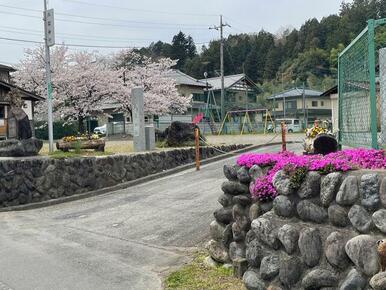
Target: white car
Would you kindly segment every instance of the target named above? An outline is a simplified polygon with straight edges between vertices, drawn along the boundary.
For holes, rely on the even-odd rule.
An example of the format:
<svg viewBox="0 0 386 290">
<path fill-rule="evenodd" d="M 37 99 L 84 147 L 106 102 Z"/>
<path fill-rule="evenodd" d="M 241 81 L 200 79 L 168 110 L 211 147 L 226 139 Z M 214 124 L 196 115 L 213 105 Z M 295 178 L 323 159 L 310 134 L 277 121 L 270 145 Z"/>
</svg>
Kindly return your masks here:
<svg viewBox="0 0 386 290">
<path fill-rule="evenodd" d="M 107 129 L 107 124 L 105 124 L 102 126 L 94 128 L 94 133 L 100 135 L 106 135 Z"/>
</svg>

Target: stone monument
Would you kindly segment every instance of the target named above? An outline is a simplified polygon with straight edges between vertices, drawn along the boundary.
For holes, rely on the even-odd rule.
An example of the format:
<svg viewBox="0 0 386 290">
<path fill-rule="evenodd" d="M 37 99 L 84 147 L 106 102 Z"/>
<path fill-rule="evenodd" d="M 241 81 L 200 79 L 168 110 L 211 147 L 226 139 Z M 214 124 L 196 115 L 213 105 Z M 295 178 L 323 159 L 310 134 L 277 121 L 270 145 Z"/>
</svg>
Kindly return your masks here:
<svg viewBox="0 0 386 290">
<path fill-rule="evenodd" d="M 143 89 L 139 87 L 133 88 L 131 93 L 132 95 L 132 105 L 133 128 L 134 150 L 136 152 L 146 151 L 145 131 L 144 116 L 144 106 L 143 93 Z"/>
<path fill-rule="evenodd" d="M 32 129 L 27 115 L 22 108 L 23 102 L 19 90 L 13 90 L 7 95 L 7 99 L 10 107 L 8 119 L 8 140 L 0 141 L 0 157 L 11 157 L 30 156 L 37 155 L 42 147 L 43 143 L 42 141 L 37 139 L 32 136 Z"/>
</svg>

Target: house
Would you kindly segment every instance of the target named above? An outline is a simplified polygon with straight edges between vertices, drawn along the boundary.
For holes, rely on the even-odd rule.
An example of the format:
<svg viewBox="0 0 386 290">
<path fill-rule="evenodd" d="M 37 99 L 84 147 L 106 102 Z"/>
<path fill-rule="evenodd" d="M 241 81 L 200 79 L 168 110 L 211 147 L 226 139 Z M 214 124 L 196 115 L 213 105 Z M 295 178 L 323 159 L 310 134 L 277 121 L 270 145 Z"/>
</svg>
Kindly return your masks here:
<svg viewBox="0 0 386 290">
<path fill-rule="evenodd" d="M 234 75 L 229 75 L 224 77 L 224 88 L 225 92 L 224 97 L 224 104 L 225 112 L 230 111 L 251 109 L 255 109 L 259 108 L 258 98 L 258 94 L 260 90 L 256 85 L 247 75 L 243 74 L 238 74 Z M 212 77 L 214 78 L 202 79 L 199 81 L 203 82 L 207 82 L 209 86 L 209 93 L 213 94 L 215 102 L 216 108 L 221 106 L 221 77 Z"/>
<path fill-rule="evenodd" d="M 316 90 L 299 88 L 293 88 L 271 96 L 266 99 L 272 104 L 272 114 L 275 119 L 282 118 L 297 118 L 305 121 L 306 125 L 312 123 L 316 120 L 332 120 L 332 108 L 330 96 L 323 95 L 322 92 Z"/>
<path fill-rule="evenodd" d="M 15 69 L 11 67 L 4 65 L 0 65 L 0 139 L 5 139 L 9 137 L 8 126 L 9 103 L 5 98 L 8 93 L 13 89 L 18 89 L 22 95 L 22 99 L 24 100 L 24 104 L 23 109 L 27 115 L 31 123 L 31 127 L 34 135 L 33 125 L 34 115 L 34 107 L 36 102 L 43 100 L 43 98 L 33 93 L 24 90 L 18 87 L 11 83 L 10 73 L 15 71 Z"/>
<path fill-rule="evenodd" d="M 332 123 L 332 128 L 333 132 L 337 132 L 339 129 L 339 125 L 338 121 L 339 115 L 339 107 L 338 90 L 338 86 L 336 85 L 321 94 L 321 97 L 329 97 L 331 101 L 331 105 L 332 115 L 331 113 L 332 119 L 331 118 Z"/>
<path fill-rule="evenodd" d="M 191 105 L 189 109 L 185 114 L 171 115 L 160 116 L 155 118 L 156 123 L 157 121 L 158 128 L 163 129 L 169 126 L 169 124 L 173 121 L 191 122 L 194 115 L 205 110 L 207 100 L 205 91 L 206 91 L 208 84 L 202 81 L 196 79 L 180 71 L 181 70 L 174 69 L 169 76 L 175 80 L 176 82 L 178 93 L 183 96 L 192 96 L 192 101 Z"/>
</svg>

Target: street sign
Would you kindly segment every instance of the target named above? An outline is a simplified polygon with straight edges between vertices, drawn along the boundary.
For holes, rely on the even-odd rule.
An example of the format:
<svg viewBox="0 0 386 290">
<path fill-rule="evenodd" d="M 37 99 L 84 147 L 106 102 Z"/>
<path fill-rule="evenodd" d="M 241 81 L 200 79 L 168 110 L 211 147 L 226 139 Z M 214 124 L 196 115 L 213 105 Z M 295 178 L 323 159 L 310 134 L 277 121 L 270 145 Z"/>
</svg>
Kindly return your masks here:
<svg viewBox="0 0 386 290">
<path fill-rule="evenodd" d="M 45 16 L 45 32 L 46 42 L 47 46 L 51 47 L 51 46 L 55 45 L 55 37 L 54 18 L 54 9 L 50 9 L 44 12 L 45 13 L 44 18 Z"/>
</svg>

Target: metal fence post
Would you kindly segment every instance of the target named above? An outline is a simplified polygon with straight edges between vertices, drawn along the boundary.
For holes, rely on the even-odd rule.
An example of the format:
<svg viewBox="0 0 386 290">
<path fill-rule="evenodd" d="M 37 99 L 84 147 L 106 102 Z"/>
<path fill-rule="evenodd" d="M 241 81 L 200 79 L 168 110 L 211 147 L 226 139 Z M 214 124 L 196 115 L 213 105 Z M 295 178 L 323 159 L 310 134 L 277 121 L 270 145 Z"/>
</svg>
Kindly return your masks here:
<svg viewBox="0 0 386 290">
<path fill-rule="evenodd" d="M 380 92 L 380 98 L 381 102 L 380 106 L 381 122 L 381 144 L 386 144 L 386 48 L 383 48 L 379 50 L 379 70 Z"/>
<path fill-rule="evenodd" d="M 374 42 L 375 34 L 375 22 L 373 18 L 368 21 L 368 50 L 369 74 L 370 96 L 370 115 L 371 121 L 370 125 L 371 131 L 371 144 L 372 148 L 376 149 L 378 148 L 377 131 L 377 117 L 376 98 L 376 94 L 375 71 L 375 40 Z"/>
</svg>

